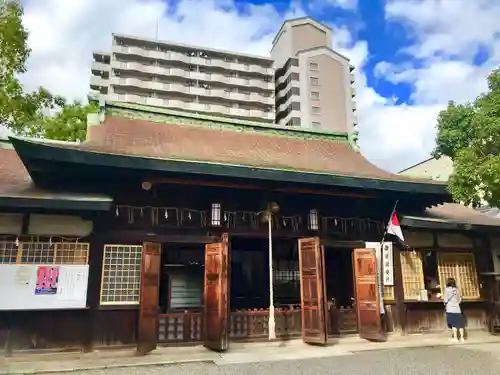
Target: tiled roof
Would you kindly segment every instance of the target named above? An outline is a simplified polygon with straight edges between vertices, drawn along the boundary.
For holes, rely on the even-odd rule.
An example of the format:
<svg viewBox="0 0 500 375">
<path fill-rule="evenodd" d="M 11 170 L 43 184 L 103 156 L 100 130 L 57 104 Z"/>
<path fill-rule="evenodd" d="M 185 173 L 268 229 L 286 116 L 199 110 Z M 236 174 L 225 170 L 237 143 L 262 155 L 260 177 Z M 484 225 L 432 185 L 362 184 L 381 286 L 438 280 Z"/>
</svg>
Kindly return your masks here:
<svg viewBox="0 0 500 375">
<path fill-rule="evenodd" d="M 0 196 L 14 196 L 31 188 L 33 184 L 29 175 L 26 169 L 13 148 L 3 147 L 0 143 Z"/>
<path fill-rule="evenodd" d="M 440 205 L 429 208 L 420 216 L 405 216 L 405 218 L 428 221 L 441 222 L 480 226 L 500 226 L 500 218 L 495 218 L 463 205 L 455 203 L 445 203 Z"/>
<path fill-rule="evenodd" d="M 31 179 L 24 165 L 13 148 L 4 145 L 0 142 L 0 198 L 15 199 L 13 200 L 24 199 L 30 200 L 32 206 L 36 205 L 35 201 L 51 201 L 55 200 L 68 202 L 64 208 L 75 208 L 78 202 L 94 202 L 97 204 L 105 203 L 103 210 L 112 202 L 112 198 L 98 194 L 77 194 L 69 192 L 57 192 L 44 190 L 37 188 Z"/>
<path fill-rule="evenodd" d="M 351 147 L 348 142 L 336 139 L 317 138 L 309 139 L 257 132 L 240 131 L 231 129 L 217 129 L 196 125 L 183 125 L 159 123 L 151 121 L 112 116 L 107 116 L 103 124 L 92 126 L 89 130 L 89 140 L 81 145 L 70 146 L 54 144 L 54 147 L 72 147 L 94 152 L 162 159 L 184 160 L 265 168 L 295 170 L 303 172 L 312 172 L 357 177 L 414 182 L 422 182 L 442 185 L 443 183 L 430 180 L 416 179 L 387 172 L 373 165 Z"/>
</svg>

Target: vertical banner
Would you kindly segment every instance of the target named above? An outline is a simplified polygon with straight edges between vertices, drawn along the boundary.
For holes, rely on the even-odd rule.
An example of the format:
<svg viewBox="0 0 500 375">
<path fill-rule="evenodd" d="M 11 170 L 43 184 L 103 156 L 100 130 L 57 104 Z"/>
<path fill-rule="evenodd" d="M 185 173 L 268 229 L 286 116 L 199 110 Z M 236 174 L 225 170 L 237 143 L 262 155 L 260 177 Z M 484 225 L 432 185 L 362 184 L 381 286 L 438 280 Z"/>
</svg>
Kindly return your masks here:
<svg viewBox="0 0 500 375">
<path fill-rule="evenodd" d="M 59 267 L 39 266 L 37 269 L 37 273 L 36 284 L 34 294 L 37 295 L 56 295 L 58 290 L 59 276 Z"/>
<path fill-rule="evenodd" d="M 385 311 L 383 297 L 383 293 L 382 280 L 383 282 L 382 273 L 382 264 L 381 243 L 375 242 L 365 242 L 366 248 L 370 248 L 375 249 L 376 253 L 377 271 L 377 282 L 379 291 L 380 299 L 380 313 L 385 315 Z"/>
<path fill-rule="evenodd" d="M 382 263 L 383 285 L 386 286 L 394 286 L 394 276 L 393 253 L 393 246 L 392 242 L 382 242 Z"/>
</svg>

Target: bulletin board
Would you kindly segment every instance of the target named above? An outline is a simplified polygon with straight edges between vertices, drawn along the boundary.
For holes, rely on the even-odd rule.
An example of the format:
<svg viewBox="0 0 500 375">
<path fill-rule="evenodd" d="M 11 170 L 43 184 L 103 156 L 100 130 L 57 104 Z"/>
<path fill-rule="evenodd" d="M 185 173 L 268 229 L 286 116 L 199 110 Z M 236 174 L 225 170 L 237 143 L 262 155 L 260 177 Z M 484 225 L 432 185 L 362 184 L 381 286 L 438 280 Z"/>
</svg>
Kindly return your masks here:
<svg viewBox="0 0 500 375">
<path fill-rule="evenodd" d="M 89 265 L 45 265 L 1 264 L 0 270 L 0 310 L 37 310 L 60 309 L 82 309 L 86 307 Z"/>
</svg>

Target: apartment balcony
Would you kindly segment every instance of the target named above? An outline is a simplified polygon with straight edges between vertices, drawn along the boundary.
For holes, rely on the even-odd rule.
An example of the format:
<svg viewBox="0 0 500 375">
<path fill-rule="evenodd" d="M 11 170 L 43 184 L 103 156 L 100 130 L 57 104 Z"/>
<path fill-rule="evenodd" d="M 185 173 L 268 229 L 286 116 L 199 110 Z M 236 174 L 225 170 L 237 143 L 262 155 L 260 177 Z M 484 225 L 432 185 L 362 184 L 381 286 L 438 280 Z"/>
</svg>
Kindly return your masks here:
<svg viewBox="0 0 500 375">
<path fill-rule="evenodd" d="M 357 111 L 357 105 L 356 101 L 353 100 L 352 103 L 352 110 L 353 112 Z"/>
<path fill-rule="evenodd" d="M 105 63 L 94 61 L 93 60 L 91 67 L 92 72 L 109 72 L 110 70 L 110 65 Z"/>
<path fill-rule="evenodd" d="M 190 71 L 188 77 L 189 75 L 189 78 L 197 80 L 208 81 L 212 80 L 212 74 L 210 73 L 200 72 L 194 71 Z"/>
<path fill-rule="evenodd" d="M 138 47 L 130 47 L 115 45 L 112 48 L 113 53 L 127 54 L 150 58 L 170 62 L 181 62 L 187 65 L 195 65 L 207 67 L 211 66 L 234 71 L 256 73 L 270 76 L 274 76 L 274 68 L 261 66 L 256 64 L 249 64 L 229 62 L 222 59 L 212 58 L 206 58 L 198 56 L 189 56 L 183 53 L 171 51 L 166 52 L 162 51 L 148 50 Z"/>
<path fill-rule="evenodd" d="M 301 112 L 297 110 L 291 110 L 287 116 L 279 120 L 278 124 L 281 125 L 285 126 L 291 119 L 292 118 L 301 118 Z"/>
<path fill-rule="evenodd" d="M 90 79 L 90 86 L 92 90 L 96 90 L 99 91 L 101 87 L 108 87 L 110 82 L 109 83 L 109 79 L 100 77 L 101 76 L 92 75 Z"/>
<path fill-rule="evenodd" d="M 285 96 L 292 88 L 293 87 L 300 88 L 300 82 L 297 80 L 291 80 L 284 88 L 276 92 L 275 97 L 277 99 L 278 99 Z"/>
<path fill-rule="evenodd" d="M 191 102 L 189 103 L 184 103 L 183 109 L 199 112 L 204 112 L 218 114 L 229 117 L 250 118 L 262 119 L 268 121 L 274 121 L 274 112 L 268 112 L 256 109 L 249 109 L 239 108 L 215 104 L 201 103 Z M 168 106 L 171 107 L 175 106 L 177 103 L 173 103 L 174 101 L 170 100 Z"/>
<path fill-rule="evenodd" d="M 350 83 L 353 84 L 355 83 L 355 77 L 354 73 L 349 73 L 350 79 Z"/>
<path fill-rule="evenodd" d="M 275 81 L 275 85 L 278 86 L 278 85 L 283 83 L 286 82 L 287 79 L 291 73 L 299 73 L 299 67 L 295 66 L 291 66 L 286 72 L 285 74 L 281 76 Z"/>
<path fill-rule="evenodd" d="M 161 66 L 148 64 L 144 64 L 136 62 L 118 62 L 113 63 L 113 68 L 118 69 L 137 72 L 144 73 L 151 73 L 149 74 L 168 76 L 170 73 L 170 69 Z"/>
<path fill-rule="evenodd" d="M 277 113 L 283 112 L 284 111 L 289 107 L 292 102 L 299 102 L 300 104 L 300 96 L 296 95 L 291 95 L 285 102 L 280 104 L 276 110 Z"/>
<path fill-rule="evenodd" d="M 354 97 L 356 96 L 356 89 L 353 87 L 350 88 L 351 92 L 351 96 Z"/>
</svg>

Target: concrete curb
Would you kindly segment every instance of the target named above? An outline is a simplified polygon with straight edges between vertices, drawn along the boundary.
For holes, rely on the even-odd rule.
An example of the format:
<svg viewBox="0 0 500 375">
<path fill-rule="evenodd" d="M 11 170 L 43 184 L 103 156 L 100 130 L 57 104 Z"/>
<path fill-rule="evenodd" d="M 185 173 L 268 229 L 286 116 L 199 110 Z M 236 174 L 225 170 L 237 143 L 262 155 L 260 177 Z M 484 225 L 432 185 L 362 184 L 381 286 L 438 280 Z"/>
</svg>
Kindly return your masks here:
<svg viewBox="0 0 500 375">
<path fill-rule="evenodd" d="M 188 359 L 184 360 L 164 360 L 152 361 L 137 363 L 118 364 L 102 365 L 74 366 L 66 368 L 33 370 L 22 370 L 18 371 L 14 370 L 0 370 L 0 375 L 21 375 L 44 374 L 52 374 L 69 372 L 88 371 L 104 370 L 108 369 L 125 368 L 137 367 L 160 366 L 172 365 L 188 363 L 206 363 L 215 364 L 215 360 L 199 359 Z"/>
</svg>

